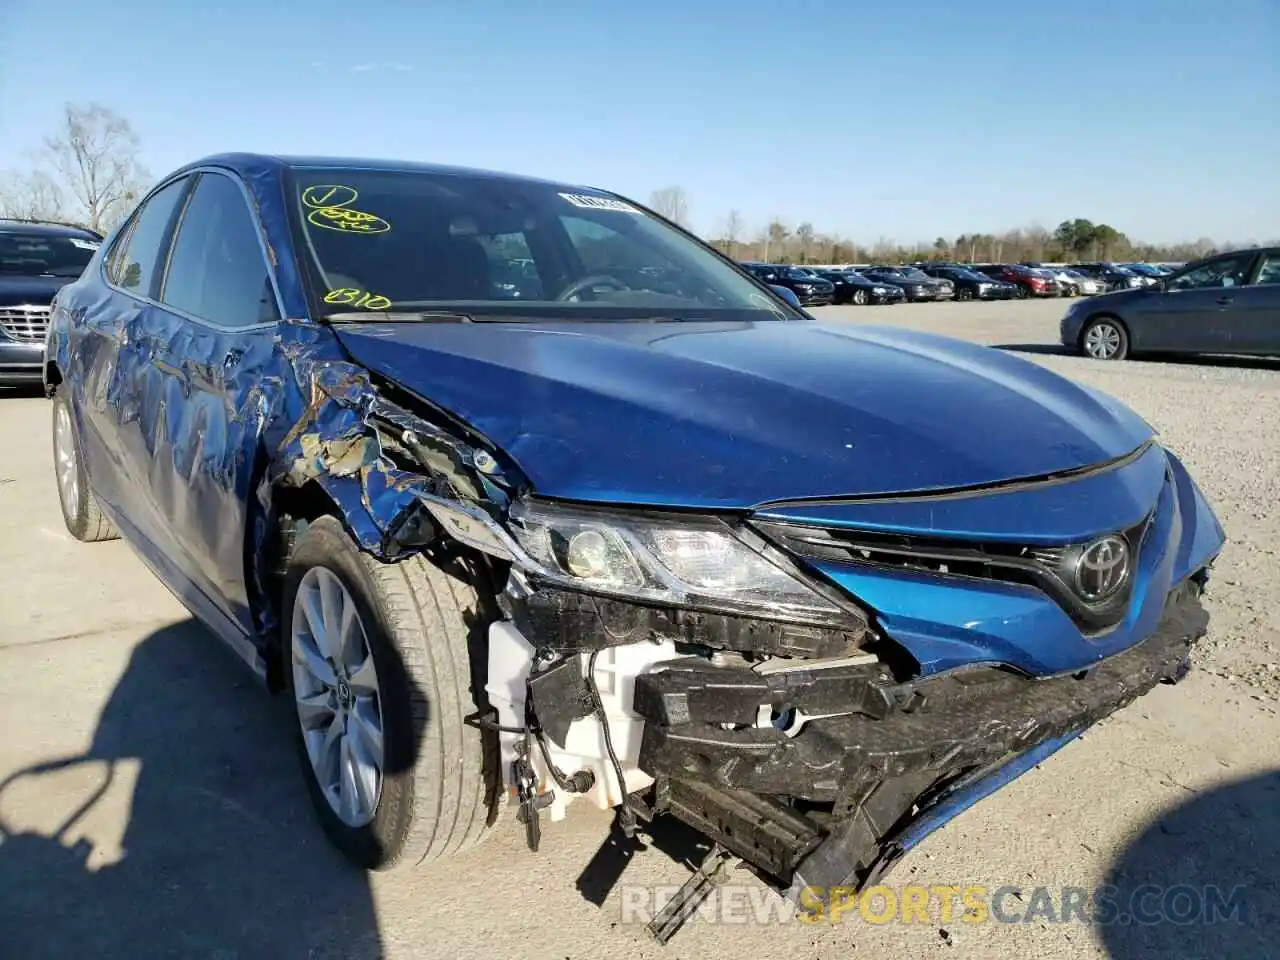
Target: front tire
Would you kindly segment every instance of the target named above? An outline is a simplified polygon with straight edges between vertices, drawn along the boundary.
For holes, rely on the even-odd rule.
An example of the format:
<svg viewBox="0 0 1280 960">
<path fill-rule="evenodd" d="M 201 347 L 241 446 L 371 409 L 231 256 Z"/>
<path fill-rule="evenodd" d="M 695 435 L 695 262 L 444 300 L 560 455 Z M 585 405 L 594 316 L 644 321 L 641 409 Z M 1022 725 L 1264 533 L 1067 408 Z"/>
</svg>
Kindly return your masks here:
<svg viewBox="0 0 1280 960">
<path fill-rule="evenodd" d="M 1114 361 L 1124 360 L 1129 355 L 1129 339 L 1127 331 L 1123 323 L 1114 317 L 1104 315 L 1090 319 L 1081 331 L 1080 344 L 1082 354 L 1092 359 Z"/>
<path fill-rule="evenodd" d="M 868 300 L 868 295 L 866 291 L 862 289 L 857 289 L 852 293 L 851 301 L 856 305 L 862 306 L 867 304 Z"/>
<path fill-rule="evenodd" d="M 103 513 L 97 497 L 90 488 L 78 436 L 75 429 L 66 383 L 59 385 L 54 394 L 52 407 L 53 458 L 57 491 L 65 526 L 72 536 L 83 542 L 98 542 L 118 539 L 119 535 Z"/>
<path fill-rule="evenodd" d="M 359 550 L 337 519 L 322 516 L 300 533 L 285 576 L 281 650 L 286 687 L 296 706 L 295 740 L 311 800 L 329 839 L 352 861 L 365 869 L 384 870 L 436 860 L 467 850 L 486 837 L 503 801 L 496 734 L 469 726 L 463 718 L 477 711 L 482 694 L 484 637 L 492 615 L 459 560 L 443 568 L 420 554 L 395 564 L 383 564 Z"/>
</svg>

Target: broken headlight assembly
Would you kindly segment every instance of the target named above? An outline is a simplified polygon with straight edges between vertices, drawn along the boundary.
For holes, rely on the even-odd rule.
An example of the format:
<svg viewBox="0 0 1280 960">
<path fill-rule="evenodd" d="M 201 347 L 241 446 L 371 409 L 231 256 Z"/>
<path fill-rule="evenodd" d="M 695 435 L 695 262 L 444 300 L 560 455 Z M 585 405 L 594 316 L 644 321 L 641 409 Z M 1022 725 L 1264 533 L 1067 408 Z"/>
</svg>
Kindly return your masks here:
<svg viewBox="0 0 1280 960">
<path fill-rule="evenodd" d="M 565 588 L 645 602 L 802 623 L 840 625 L 859 615 L 830 590 L 806 576 L 790 559 L 757 535 L 719 519 L 678 514 L 660 515 L 554 507 L 520 502 L 511 508 L 508 524 L 512 537 L 531 561 L 531 573 Z"/>
</svg>

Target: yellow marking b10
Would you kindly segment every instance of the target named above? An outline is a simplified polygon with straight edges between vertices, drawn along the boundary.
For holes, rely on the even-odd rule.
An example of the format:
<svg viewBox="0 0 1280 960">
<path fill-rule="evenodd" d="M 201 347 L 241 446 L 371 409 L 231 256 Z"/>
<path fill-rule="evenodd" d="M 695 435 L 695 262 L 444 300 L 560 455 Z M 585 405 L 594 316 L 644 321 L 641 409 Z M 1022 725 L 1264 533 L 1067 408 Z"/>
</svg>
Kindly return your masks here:
<svg viewBox="0 0 1280 960">
<path fill-rule="evenodd" d="M 325 302 L 331 304 L 351 305 L 359 308 L 371 310 L 386 310 L 390 308 L 391 302 L 387 297 L 380 295 L 375 295 L 357 288 L 338 288 L 326 294 L 324 298 Z"/>
</svg>

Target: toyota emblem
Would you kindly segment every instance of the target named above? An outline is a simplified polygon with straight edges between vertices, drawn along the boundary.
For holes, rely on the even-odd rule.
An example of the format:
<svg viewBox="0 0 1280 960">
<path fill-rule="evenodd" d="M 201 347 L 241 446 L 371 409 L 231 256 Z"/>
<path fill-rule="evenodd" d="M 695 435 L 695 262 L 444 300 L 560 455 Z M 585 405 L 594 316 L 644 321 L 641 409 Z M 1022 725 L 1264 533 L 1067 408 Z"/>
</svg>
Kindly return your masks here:
<svg viewBox="0 0 1280 960">
<path fill-rule="evenodd" d="M 1123 538 L 1113 535 L 1098 539 L 1087 545 L 1080 555 L 1075 568 L 1075 586 L 1080 596 L 1085 600 L 1092 603 L 1104 600 L 1116 594 L 1127 582 L 1130 571 L 1130 552 L 1128 544 Z"/>
</svg>

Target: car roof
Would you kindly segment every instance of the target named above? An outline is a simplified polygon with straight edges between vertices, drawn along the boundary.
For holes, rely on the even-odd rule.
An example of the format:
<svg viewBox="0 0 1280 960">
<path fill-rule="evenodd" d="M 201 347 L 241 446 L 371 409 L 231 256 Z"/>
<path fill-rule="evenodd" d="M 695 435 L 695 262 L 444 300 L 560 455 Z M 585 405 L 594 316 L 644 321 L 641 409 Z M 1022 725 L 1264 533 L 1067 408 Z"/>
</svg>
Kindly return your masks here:
<svg viewBox="0 0 1280 960">
<path fill-rule="evenodd" d="M 189 163 L 173 171 L 167 178 L 204 166 L 226 167 L 246 179 L 264 171 L 281 172 L 287 169 L 325 169 L 348 171 L 356 170 L 474 176 L 577 189 L 588 189 L 606 193 L 611 192 L 600 188 L 486 169 L 385 158 L 292 155 L 239 152 L 230 152 L 211 155 Z"/>
<path fill-rule="evenodd" d="M 69 236 L 89 238 L 96 240 L 102 240 L 101 235 L 90 229 L 73 224 L 51 221 L 20 218 L 0 218 L 0 232 L 20 230 L 26 233 L 42 234 L 52 236 Z"/>
</svg>

